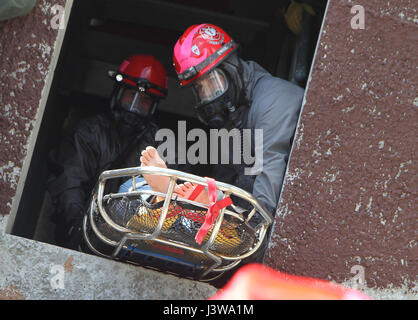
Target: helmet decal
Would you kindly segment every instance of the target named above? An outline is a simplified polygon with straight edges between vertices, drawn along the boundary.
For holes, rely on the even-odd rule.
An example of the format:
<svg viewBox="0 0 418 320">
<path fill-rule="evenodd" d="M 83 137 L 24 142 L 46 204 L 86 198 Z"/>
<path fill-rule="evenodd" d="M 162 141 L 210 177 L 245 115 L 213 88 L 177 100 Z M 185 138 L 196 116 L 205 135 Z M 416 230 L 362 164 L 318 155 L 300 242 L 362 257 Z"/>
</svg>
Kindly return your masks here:
<svg viewBox="0 0 418 320">
<path fill-rule="evenodd" d="M 199 50 L 193 49 L 193 44 L 194 36 L 202 25 L 198 25 L 193 28 L 190 32 L 188 36 L 181 37 L 179 41 L 176 45 L 174 49 L 174 55 L 180 58 L 179 63 L 182 67 L 183 71 L 191 66 L 191 65 L 200 63 L 207 58 L 208 54 L 203 54 L 197 45 L 194 46 Z M 194 54 L 190 54 L 191 51 Z M 196 54 L 197 51 L 200 54 Z"/>
<path fill-rule="evenodd" d="M 224 39 L 224 35 L 213 27 L 205 25 L 206 26 L 201 27 L 199 31 L 199 34 L 204 38 L 208 40 L 212 44 L 218 44 L 222 43 Z"/>
<path fill-rule="evenodd" d="M 200 51 L 197 45 L 193 45 L 192 49 L 191 50 L 194 54 L 198 56 L 200 55 Z"/>
</svg>

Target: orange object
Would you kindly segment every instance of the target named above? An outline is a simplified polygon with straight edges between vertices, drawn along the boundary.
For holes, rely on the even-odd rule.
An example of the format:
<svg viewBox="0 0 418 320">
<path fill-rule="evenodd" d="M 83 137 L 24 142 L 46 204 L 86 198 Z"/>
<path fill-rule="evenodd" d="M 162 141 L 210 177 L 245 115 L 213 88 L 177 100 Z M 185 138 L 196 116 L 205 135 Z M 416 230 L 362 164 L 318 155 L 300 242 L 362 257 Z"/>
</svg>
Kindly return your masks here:
<svg viewBox="0 0 418 320">
<path fill-rule="evenodd" d="M 242 267 L 220 291 L 208 300 L 371 300 L 371 298 L 357 290 L 351 289 L 323 280 L 299 276 L 295 276 L 279 272 L 261 264 L 254 263 Z"/>
</svg>

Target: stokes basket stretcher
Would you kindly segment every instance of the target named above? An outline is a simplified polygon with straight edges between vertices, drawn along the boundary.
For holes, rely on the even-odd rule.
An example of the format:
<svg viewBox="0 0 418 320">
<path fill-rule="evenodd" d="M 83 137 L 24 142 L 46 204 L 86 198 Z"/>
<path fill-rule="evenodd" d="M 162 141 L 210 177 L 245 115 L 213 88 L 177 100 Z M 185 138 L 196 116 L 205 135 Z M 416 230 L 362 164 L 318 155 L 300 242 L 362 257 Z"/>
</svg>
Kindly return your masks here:
<svg viewBox="0 0 418 320">
<path fill-rule="evenodd" d="M 272 217 L 251 194 L 235 186 L 175 170 L 152 167 L 131 168 L 105 171 L 101 175 L 92 195 L 89 209 L 84 217 L 83 230 L 85 241 L 90 250 L 98 255 L 148 267 L 189 278 L 201 280 L 209 280 L 238 265 L 244 259 L 255 253 L 260 246 L 272 221 Z M 181 180 L 191 182 L 204 187 L 213 188 L 222 192 L 223 196 L 222 200 L 208 204 L 197 202 L 192 198 L 186 199 L 180 198 L 173 193 L 176 182 Z M 169 176 L 170 183 L 166 194 L 150 190 L 136 190 L 135 177 L 142 174 Z M 104 194 L 106 183 L 109 179 L 118 179 L 132 177 L 132 188 L 130 192 Z M 232 195 L 244 199 L 252 210 L 244 210 L 233 205 L 228 199 Z M 151 203 L 145 196 L 158 196 L 165 199 L 161 202 Z"/>
</svg>

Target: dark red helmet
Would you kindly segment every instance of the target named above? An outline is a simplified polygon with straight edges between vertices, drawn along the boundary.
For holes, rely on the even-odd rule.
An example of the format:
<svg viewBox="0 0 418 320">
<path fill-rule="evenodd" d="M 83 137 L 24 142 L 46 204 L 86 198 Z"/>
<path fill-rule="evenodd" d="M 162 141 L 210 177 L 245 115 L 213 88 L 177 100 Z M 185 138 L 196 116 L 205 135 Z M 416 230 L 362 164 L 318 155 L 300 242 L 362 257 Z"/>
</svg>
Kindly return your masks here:
<svg viewBox="0 0 418 320">
<path fill-rule="evenodd" d="M 168 78 L 166 69 L 156 58 L 151 55 L 143 55 L 137 54 L 125 59 L 122 63 L 118 71 L 110 71 L 109 75 L 114 78 L 118 82 L 122 82 L 147 93 L 156 95 L 160 97 L 164 97 L 167 95 L 168 85 Z"/>
<path fill-rule="evenodd" d="M 112 95 L 110 104 L 112 112 L 117 120 L 129 123 L 133 126 L 141 122 L 133 114 L 144 118 L 153 115 L 158 105 L 160 99 L 165 98 L 167 94 L 168 84 L 167 72 L 164 66 L 154 57 L 150 55 L 142 55 L 138 54 L 125 59 L 117 71 L 109 71 L 109 76 L 114 79 L 116 83 Z"/>
</svg>

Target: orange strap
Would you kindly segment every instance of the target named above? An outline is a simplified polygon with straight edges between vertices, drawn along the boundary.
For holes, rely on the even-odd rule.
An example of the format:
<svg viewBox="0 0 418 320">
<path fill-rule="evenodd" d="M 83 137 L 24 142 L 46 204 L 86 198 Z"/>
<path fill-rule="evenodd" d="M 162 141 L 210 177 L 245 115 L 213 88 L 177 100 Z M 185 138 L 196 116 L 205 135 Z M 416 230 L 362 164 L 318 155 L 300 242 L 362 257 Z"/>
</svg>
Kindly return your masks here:
<svg viewBox="0 0 418 320">
<path fill-rule="evenodd" d="M 208 185 L 208 193 L 210 204 L 203 224 L 198 231 L 195 237 L 196 242 L 200 245 L 207 234 L 214 224 L 218 215 L 219 215 L 220 210 L 232 204 L 232 201 L 230 197 L 225 198 L 219 201 L 217 201 L 216 183 L 214 179 L 205 177 Z M 189 197 L 189 200 L 193 200 L 201 193 L 204 188 L 204 185 L 198 185 Z"/>
</svg>

